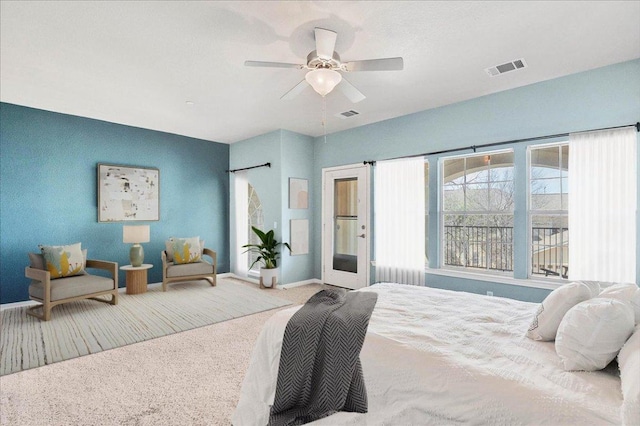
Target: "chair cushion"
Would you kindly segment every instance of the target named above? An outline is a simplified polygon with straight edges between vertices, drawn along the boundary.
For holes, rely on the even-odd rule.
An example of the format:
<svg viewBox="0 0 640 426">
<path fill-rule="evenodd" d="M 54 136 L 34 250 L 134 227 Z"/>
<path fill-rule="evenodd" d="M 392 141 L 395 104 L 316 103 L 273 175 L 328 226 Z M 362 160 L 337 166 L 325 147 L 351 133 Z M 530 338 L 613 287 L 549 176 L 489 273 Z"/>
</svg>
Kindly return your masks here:
<svg viewBox="0 0 640 426">
<path fill-rule="evenodd" d="M 114 279 L 85 273 L 71 277 L 60 278 L 51 281 L 51 301 L 55 301 L 114 289 Z M 44 284 L 39 281 L 33 280 L 29 288 L 29 294 L 33 297 L 44 300 Z"/>
<path fill-rule="evenodd" d="M 167 277 L 179 277 L 195 275 L 211 274 L 214 272 L 213 265 L 205 261 L 202 260 L 197 262 L 184 264 L 177 264 L 173 263 L 167 265 Z"/>
<path fill-rule="evenodd" d="M 81 243 L 76 243 L 71 245 L 59 246 L 47 246 L 41 245 L 39 246 L 44 257 L 46 270 L 50 271 L 51 279 L 73 276 L 84 273 L 85 265 L 85 259 L 82 252 Z"/>
</svg>

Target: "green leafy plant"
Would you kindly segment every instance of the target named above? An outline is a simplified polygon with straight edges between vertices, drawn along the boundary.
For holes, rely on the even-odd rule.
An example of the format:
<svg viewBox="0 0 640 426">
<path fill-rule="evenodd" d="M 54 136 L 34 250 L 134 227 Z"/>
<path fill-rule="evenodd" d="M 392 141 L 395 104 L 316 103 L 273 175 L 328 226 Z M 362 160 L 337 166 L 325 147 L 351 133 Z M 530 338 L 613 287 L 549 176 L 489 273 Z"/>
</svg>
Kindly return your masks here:
<svg viewBox="0 0 640 426">
<path fill-rule="evenodd" d="M 255 264 L 259 262 L 263 264 L 265 269 L 275 269 L 277 266 L 277 260 L 279 257 L 278 247 L 282 245 L 291 251 L 289 244 L 285 242 L 278 242 L 275 238 L 273 229 L 265 233 L 257 228 L 252 226 L 252 229 L 259 238 L 261 242 L 260 244 L 247 244 L 241 247 L 247 249 L 244 253 L 252 252 L 259 255 L 249 268 L 252 268 Z"/>
</svg>

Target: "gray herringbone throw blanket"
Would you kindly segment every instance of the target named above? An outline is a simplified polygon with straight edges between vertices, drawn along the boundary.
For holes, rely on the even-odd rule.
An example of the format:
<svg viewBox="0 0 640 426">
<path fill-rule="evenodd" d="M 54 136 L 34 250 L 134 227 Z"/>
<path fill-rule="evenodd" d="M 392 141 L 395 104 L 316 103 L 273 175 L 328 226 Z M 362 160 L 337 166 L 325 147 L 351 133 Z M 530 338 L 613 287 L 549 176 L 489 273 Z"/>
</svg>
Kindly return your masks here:
<svg viewBox="0 0 640 426">
<path fill-rule="evenodd" d="M 307 423 L 327 416 L 339 411 L 367 413 L 367 395 L 359 356 L 365 336 L 371 314 L 377 300 L 377 294 L 369 292 L 348 292 L 343 289 L 320 290 L 304 306 L 292 316 L 286 327 L 282 347 L 274 404 L 271 409 L 269 425 L 297 425 Z"/>
</svg>

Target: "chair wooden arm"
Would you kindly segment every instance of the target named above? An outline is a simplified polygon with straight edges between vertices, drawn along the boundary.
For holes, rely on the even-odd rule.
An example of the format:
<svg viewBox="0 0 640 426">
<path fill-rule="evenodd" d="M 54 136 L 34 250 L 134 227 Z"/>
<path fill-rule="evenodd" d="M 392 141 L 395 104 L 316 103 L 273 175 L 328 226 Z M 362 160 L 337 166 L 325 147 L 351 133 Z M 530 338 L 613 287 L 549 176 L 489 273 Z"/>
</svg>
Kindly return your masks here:
<svg viewBox="0 0 640 426">
<path fill-rule="evenodd" d="M 210 257 L 213 261 L 214 267 L 217 263 L 217 252 L 213 250 L 208 248 L 204 248 L 203 251 L 203 255 L 206 255 Z"/>
<path fill-rule="evenodd" d="M 25 267 L 25 277 L 42 282 L 43 286 L 43 304 L 49 305 L 51 298 L 51 278 L 50 280 L 51 273 L 47 270 L 38 269 L 29 267 Z M 46 314 L 46 320 L 48 320 L 48 314 Z"/>
<path fill-rule="evenodd" d="M 105 261 L 92 259 L 86 259 L 86 268 L 92 268 L 105 270 L 110 272 L 113 274 L 117 273 L 118 267 L 118 262 Z"/>
<path fill-rule="evenodd" d="M 29 267 L 25 267 L 25 277 L 33 279 L 38 281 L 45 282 L 50 281 L 50 272 L 47 270 L 38 269 Z"/>
<path fill-rule="evenodd" d="M 86 268 L 92 268 L 104 270 L 111 273 L 111 275 L 114 281 L 114 288 L 118 288 L 119 283 L 118 280 L 118 263 L 116 262 L 107 261 L 91 259 L 86 259 Z"/>
<path fill-rule="evenodd" d="M 205 248 L 203 250 L 203 255 L 205 255 L 209 256 L 212 260 L 213 270 L 213 274 L 216 275 L 217 273 L 217 252 L 211 249 Z"/>
</svg>

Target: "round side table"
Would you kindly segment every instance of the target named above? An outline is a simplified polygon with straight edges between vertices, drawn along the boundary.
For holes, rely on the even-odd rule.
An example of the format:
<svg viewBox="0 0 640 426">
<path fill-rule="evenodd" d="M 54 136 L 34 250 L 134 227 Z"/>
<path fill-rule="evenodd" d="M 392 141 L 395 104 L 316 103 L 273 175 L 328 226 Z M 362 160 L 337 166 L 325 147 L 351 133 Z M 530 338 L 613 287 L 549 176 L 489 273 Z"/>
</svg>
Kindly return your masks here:
<svg viewBox="0 0 640 426">
<path fill-rule="evenodd" d="M 126 271 L 126 294 L 136 294 L 145 293 L 147 290 L 147 270 L 154 266 L 151 264 L 142 264 L 141 266 L 135 267 L 131 265 L 121 266 L 119 269 Z"/>
</svg>

